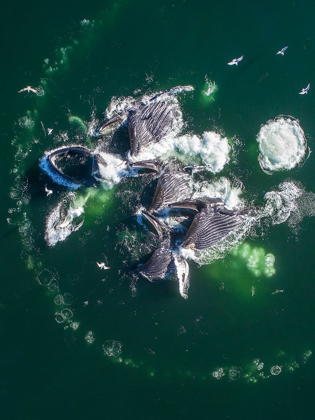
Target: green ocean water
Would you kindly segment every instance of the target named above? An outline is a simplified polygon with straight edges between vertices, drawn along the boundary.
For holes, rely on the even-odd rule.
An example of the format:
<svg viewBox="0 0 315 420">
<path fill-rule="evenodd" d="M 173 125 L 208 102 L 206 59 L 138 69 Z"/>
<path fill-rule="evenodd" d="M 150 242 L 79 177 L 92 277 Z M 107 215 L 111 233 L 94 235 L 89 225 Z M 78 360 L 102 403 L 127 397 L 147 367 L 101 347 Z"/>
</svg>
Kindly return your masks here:
<svg viewBox="0 0 315 420">
<path fill-rule="evenodd" d="M 219 131 L 234 142 L 235 155 L 220 175 L 243 182 L 246 196 L 260 206 L 265 194 L 289 179 L 297 181 L 307 192 L 315 192 L 313 176 L 314 160 L 312 153 L 304 165 L 290 171 L 267 175 L 259 167 L 256 137 L 261 125 L 281 114 L 299 119 L 311 151 L 314 147 L 314 102 L 312 88 L 314 69 L 313 6 L 306 2 L 201 2 L 183 1 L 131 2 L 126 0 L 88 4 L 83 2 L 53 3 L 4 4 L 1 26 L 2 36 L 2 159 L 1 250 L 2 274 L 0 297 L 1 342 L 0 409 L 4 419 L 106 418 L 113 419 L 206 418 L 263 419 L 312 418 L 312 401 L 314 364 L 313 255 L 314 217 L 305 217 L 297 224 L 284 223 L 259 229 L 246 242 L 252 251 L 274 255 L 275 274 L 270 277 L 250 271 L 240 256 L 232 253 L 210 265 L 191 264 L 191 283 L 188 301 L 181 298 L 174 283 L 156 284 L 138 280 L 134 291 L 128 269 L 146 260 L 146 232 L 137 225 L 134 212 L 143 198 L 141 191 L 151 178 L 125 179 L 109 192 L 99 189 L 88 198 L 83 228 L 52 248 L 47 247 L 44 237 L 46 216 L 68 192 L 65 188 L 56 186 L 42 173 L 38 164 L 45 151 L 71 143 L 93 145 L 84 128 L 94 117 L 100 120 L 112 97 L 133 96 L 138 89 L 144 94 L 168 89 L 178 85 L 192 85 L 196 90 L 180 98 L 187 132 L 200 135 L 205 131 Z M 16 92 L 27 85 L 42 86 L 45 94 L 41 96 Z M 212 100 L 205 96 L 206 80 L 215 81 L 217 88 Z M 227 62 L 244 54 L 244 61 L 237 67 L 227 66 Z M 96 265 L 104 256 L 111 270 L 99 271 Z M 128 139 L 122 134 L 119 141 L 122 152 L 128 151 Z M 40 285 L 45 275 L 55 279 L 48 287 Z M 54 136 L 46 136 L 41 123 L 54 129 Z M 276 56 L 276 52 L 286 45 L 290 46 L 284 57 Z M 297 95 L 309 82 L 312 86 L 308 95 Z M 45 182 L 55 193 L 47 198 L 44 191 Z M 68 119 L 73 115 L 83 121 L 83 127 Z"/>
</svg>

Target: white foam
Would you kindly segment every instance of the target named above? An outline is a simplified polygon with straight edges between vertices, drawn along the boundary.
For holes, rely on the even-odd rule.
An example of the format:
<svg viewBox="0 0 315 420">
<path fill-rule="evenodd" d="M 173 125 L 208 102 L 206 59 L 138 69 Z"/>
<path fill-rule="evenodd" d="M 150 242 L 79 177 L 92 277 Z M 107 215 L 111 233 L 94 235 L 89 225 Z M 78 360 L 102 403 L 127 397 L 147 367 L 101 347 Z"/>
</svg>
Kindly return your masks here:
<svg viewBox="0 0 315 420">
<path fill-rule="evenodd" d="M 195 135 L 185 135 L 177 137 L 183 125 L 182 116 L 179 117 L 171 134 L 167 136 L 158 143 L 152 144 L 138 155 L 134 157 L 127 157 L 130 161 L 153 160 L 157 158 L 163 160 L 167 160 L 170 158 L 175 158 L 187 165 L 197 165 L 204 164 L 205 168 L 213 173 L 219 173 L 229 161 L 230 147 L 227 138 L 220 136 L 220 134 L 213 132 L 204 132 L 201 138 Z"/>
<path fill-rule="evenodd" d="M 217 89 L 215 81 L 213 81 L 209 80 L 207 76 L 205 76 L 206 86 L 207 86 L 207 90 L 204 91 L 204 94 L 209 97 L 210 96 L 214 93 Z"/>
<path fill-rule="evenodd" d="M 123 160 L 120 155 L 114 155 L 104 152 L 98 152 L 102 159 L 102 164 L 99 160 L 98 166 L 99 170 L 99 174 L 93 174 L 95 178 L 101 181 L 103 185 L 106 189 L 111 189 L 114 185 L 119 183 L 123 177 L 130 176 L 132 173 L 128 170 L 126 161 Z"/>
<path fill-rule="evenodd" d="M 112 97 L 111 101 L 107 108 L 106 109 L 105 113 L 106 119 L 109 119 L 117 115 L 119 115 L 123 120 L 127 120 L 128 111 L 134 108 L 136 103 L 134 98 L 132 97 Z"/>
<path fill-rule="evenodd" d="M 273 120 L 269 121 L 261 127 L 260 131 L 257 136 L 257 140 L 259 144 L 259 162 L 263 170 L 271 171 L 288 170 L 292 169 L 302 162 L 305 157 L 307 148 L 307 144 L 304 132 L 300 126 L 298 120 L 291 117 L 285 117 L 281 116 Z"/>
<path fill-rule="evenodd" d="M 225 205 L 229 209 L 239 209 L 244 207 L 244 202 L 241 197 L 242 191 L 240 188 L 236 187 L 232 184 L 230 180 L 224 177 L 221 177 L 217 179 L 210 182 L 206 181 L 195 184 L 196 190 L 192 198 L 196 199 L 205 197 L 214 198 L 218 198 L 222 199 Z"/>
<path fill-rule="evenodd" d="M 266 205 L 263 211 L 263 216 L 267 216 L 271 217 L 272 224 L 280 224 L 286 222 L 290 216 L 293 211 L 298 212 L 297 203 L 297 199 L 303 194 L 303 190 L 297 185 L 292 181 L 288 182 L 284 182 L 279 185 L 279 191 L 271 191 L 265 194 Z"/>
</svg>

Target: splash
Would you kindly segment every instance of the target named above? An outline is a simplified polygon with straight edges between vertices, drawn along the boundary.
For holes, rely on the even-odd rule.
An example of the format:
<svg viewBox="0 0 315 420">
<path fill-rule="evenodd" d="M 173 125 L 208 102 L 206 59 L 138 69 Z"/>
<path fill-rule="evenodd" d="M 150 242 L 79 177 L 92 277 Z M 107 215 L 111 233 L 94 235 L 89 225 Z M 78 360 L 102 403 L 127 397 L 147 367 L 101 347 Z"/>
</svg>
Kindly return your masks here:
<svg viewBox="0 0 315 420">
<path fill-rule="evenodd" d="M 45 239 L 48 246 L 53 247 L 59 242 L 63 241 L 69 237 L 71 233 L 77 231 L 83 224 L 83 220 L 76 225 L 73 221 L 84 213 L 83 203 L 79 201 L 75 202 L 76 194 L 72 192 L 65 198 L 53 209 L 49 215 L 46 220 Z"/>
<path fill-rule="evenodd" d="M 214 97 L 216 93 L 218 90 L 218 86 L 217 86 L 215 81 L 211 81 L 206 74 L 205 79 L 205 83 L 201 92 L 201 95 L 203 102 L 208 103 L 215 101 Z"/>
<path fill-rule="evenodd" d="M 221 178 L 213 179 L 211 182 L 207 181 L 203 181 L 195 184 L 195 192 L 193 196 L 194 199 L 205 197 L 213 197 L 222 199 L 225 205 L 229 209 L 238 209 L 243 208 L 245 204 L 244 200 L 241 196 L 243 191 L 239 186 L 232 183 L 229 179 L 224 177 L 219 177 Z"/>
<path fill-rule="evenodd" d="M 307 144 L 304 132 L 300 126 L 298 120 L 291 117 L 285 117 L 281 116 L 269 121 L 264 125 L 262 126 L 258 135 L 257 140 L 259 144 L 259 163 L 263 170 L 273 172 L 283 170 L 290 170 L 303 162 L 307 149 Z"/>
<path fill-rule="evenodd" d="M 98 152 L 98 171 L 92 175 L 97 179 L 102 182 L 104 188 L 111 189 L 115 185 L 119 183 L 123 177 L 129 176 L 133 173 L 128 170 L 126 161 L 122 159 L 120 155 L 114 155 L 104 152 Z"/>
</svg>

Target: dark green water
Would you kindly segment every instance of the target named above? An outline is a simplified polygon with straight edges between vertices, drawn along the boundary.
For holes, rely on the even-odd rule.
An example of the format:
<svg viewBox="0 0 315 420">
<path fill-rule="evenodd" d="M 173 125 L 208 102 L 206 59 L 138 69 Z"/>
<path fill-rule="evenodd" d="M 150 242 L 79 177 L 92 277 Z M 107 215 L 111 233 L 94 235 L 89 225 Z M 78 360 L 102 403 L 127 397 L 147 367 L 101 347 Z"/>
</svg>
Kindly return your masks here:
<svg viewBox="0 0 315 420">
<path fill-rule="evenodd" d="M 306 134 L 309 147 L 314 148 L 314 95 L 297 95 L 301 88 L 313 82 L 315 58 L 313 15 L 315 7 L 306 2 L 201 2 L 183 1 L 131 2 L 127 0 L 112 2 L 72 2 L 56 6 L 55 2 L 19 4 L 5 4 L 2 13 L 2 115 L 1 251 L 2 275 L 0 297 L 1 345 L 0 403 L 2 419 L 106 418 L 115 419 L 206 418 L 263 419 L 312 418 L 314 323 L 314 218 L 305 218 L 293 229 L 289 222 L 257 230 L 257 235 L 245 241 L 253 248 L 262 248 L 275 256 L 275 274 L 271 277 L 255 276 L 232 255 L 211 265 L 198 266 L 191 262 L 191 284 L 188 301 L 179 296 L 176 284 L 155 284 L 139 281 L 134 294 L 127 268 L 146 258 L 139 244 L 146 238 L 132 214 L 140 203 L 142 188 L 149 178 L 124 180 L 109 193 L 100 192 L 89 199 L 83 227 L 52 249 L 44 241 L 45 217 L 67 192 L 65 188 L 55 186 L 39 169 L 38 162 L 45 151 L 72 142 L 83 144 L 87 141 L 85 132 L 68 119 L 75 115 L 88 124 L 93 114 L 99 119 L 113 96 L 131 96 L 137 88 L 144 93 L 165 90 L 177 85 L 194 85 L 195 91 L 180 98 L 187 131 L 199 135 L 205 131 L 218 130 L 239 145 L 236 155 L 220 175 L 239 178 L 245 186 L 247 196 L 261 203 L 265 194 L 289 178 L 299 181 L 306 191 L 315 192 L 313 154 L 301 168 L 268 176 L 262 171 L 257 161 L 258 151 L 256 137 L 261 125 L 281 114 L 297 117 Z M 59 281 L 56 288 L 41 287 L 36 279 L 45 268 Z M 201 95 L 206 76 L 217 84 L 214 102 Z M 119 357 L 104 355 L 103 346 L 108 349 L 108 339 L 123 344 Z M 40 86 L 46 91 L 44 96 L 16 93 L 25 85 Z M 74 315 L 60 324 L 57 312 L 69 307 Z M 104 272 L 98 270 L 94 261 L 101 261 L 104 253 L 111 270 Z M 226 62 L 243 54 L 245 58 L 238 68 L 226 66 Z M 40 123 L 54 128 L 54 136 L 45 136 Z M 55 193 L 47 199 L 43 189 L 46 182 Z M 67 304 L 58 306 L 56 296 L 66 294 Z M 276 56 L 276 51 L 289 44 L 285 57 Z M 281 366 L 281 373 L 273 376 L 270 371 L 273 366 Z M 254 364 L 257 359 L 265 365 L 261 372 Z M 87 336 L 90 330 L 96 340 L 88 344 Z M 214 377 L 220 369 L 225 373 L 221 380 Z M 70 140 L 62 140 L 61 133 L 67 133 Z M 74 331 L 71 322 L 80 323 Z M 88 18 L 90 25 L 79 23 Z M 34 126 L 24 127 L 29 120 Z M 277 289 L 285 292 L 272 294 Z"/>
</svg>

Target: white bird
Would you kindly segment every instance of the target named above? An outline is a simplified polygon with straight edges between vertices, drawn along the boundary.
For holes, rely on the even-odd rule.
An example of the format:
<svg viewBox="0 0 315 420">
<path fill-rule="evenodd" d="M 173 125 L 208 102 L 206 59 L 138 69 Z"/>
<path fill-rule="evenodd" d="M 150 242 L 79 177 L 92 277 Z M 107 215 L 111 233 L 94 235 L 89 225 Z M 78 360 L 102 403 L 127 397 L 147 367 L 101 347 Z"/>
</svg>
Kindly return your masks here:
<svg viewBox="0 0 315 420">
<path fill-rule="evenodd" d="M 310 84 L 308 84 L 306 88 L 303 88 L 301 92 L 298 93 L 300 94 L 307 94 L 310 88 Z"/>
<path fill-rule="evenodd" d="M 51 135 L 53 131 L 53 129 L 51 128 L 49 128 L 47 129 L 48 135 Z"/>
<path fill-rule="evenodd" d="M 104 262 L 98 263 L 97 261 L 96 263 L 100 269 L 106 270 L 111 268 L 109 267 L 107 267 Z"/>
<path fill-rule="evenodd" d="M 283 48 L 276 53 L 276 55 L 284 55 L 284 52 L 287 50 L 288 46 L 287 46 Z"/>
<path fill-rule="evenodd" d="M 239 62 L 243 60 L 242 59 L 245 57 L 243 56 L 240 57 L 235 59 L 233 59 L 230 63 L 229 61 L 228 65 L 238 65 Z"/>
<path fill-rule="evenodd" d="M 48 189 L 46 185 L 45 187 L 45 191 L 47 195 L 47 197 L 51 195 L 52 193 L 53 195 L 53 191 Z"/>
<path fill-rule="evenodd" d="M 24 91 L 31 92 L 29 91 L 36 93 L 37 95 L 37 90 L 31 87 L 32 86 L 28 86 L 18 91 L 18 93 L 19 93 L 26 92 Z"/>
</svg>

